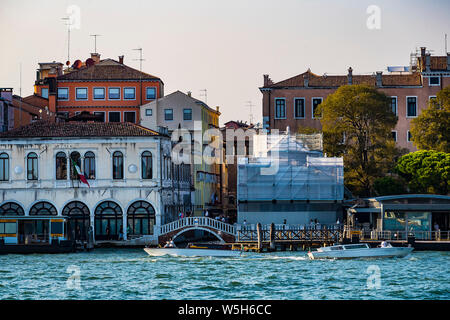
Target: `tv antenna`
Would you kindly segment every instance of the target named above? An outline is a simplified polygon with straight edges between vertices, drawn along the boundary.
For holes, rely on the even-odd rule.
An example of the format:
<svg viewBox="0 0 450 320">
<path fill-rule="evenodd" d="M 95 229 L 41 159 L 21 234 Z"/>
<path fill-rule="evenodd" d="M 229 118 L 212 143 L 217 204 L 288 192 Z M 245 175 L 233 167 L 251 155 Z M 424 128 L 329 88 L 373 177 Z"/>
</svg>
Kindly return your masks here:
<svg viewBox="0 0 450 320">
<path fill-rule="evenodd" d="M 201 89 L 200 91 L 205 93 L 202 94 L 201 92 L 200 96 L 204 96 L 205 98 L 205 102 L 207 105 L 207 89 Z"/>
<path fill-rule="evenodd" d="M 70 61 L 70 31 L 71 27 L 73 24 L 70 18 L 69 17 L 65 17 L 60 19 L 67 21 L 66 22 L 68 34 L 68 56 L 67 61 Z"/>
<path fill-rule="evenodd" d="M 94 37 L 94 53 L 97 53 L 97 45 L 96 47 L 97 37 L 102 35 L 99 34 L 93 34 L 89 36 Z"/>
<path fill-rule="evenodd" d="M 139 51 L 140 54 L 139 59 L 132 59 L 135 61 L 138 60 L 140 63 L 140 67 L 139 71 L 140 71 L 139 77 L 140 81 L 140 94 L 139 92 L 140 98 L 140 105 L 142 105 L 142 61 L 146 60 L 142 58 L 142 48 L 140 47 L 141 48 L 133 49 L 134 50 Z"/>
<path fill-rule="evenodd" d="M 249 113 L 250 119 L 250 124 L 254 123 L 253 122 L 253 118 L 252 107 L 255 106 L 251 101 L 246 101 L 247 105 L 247 107 L 251 108 L 250 109 L 250 115 Z"/>
</svg>

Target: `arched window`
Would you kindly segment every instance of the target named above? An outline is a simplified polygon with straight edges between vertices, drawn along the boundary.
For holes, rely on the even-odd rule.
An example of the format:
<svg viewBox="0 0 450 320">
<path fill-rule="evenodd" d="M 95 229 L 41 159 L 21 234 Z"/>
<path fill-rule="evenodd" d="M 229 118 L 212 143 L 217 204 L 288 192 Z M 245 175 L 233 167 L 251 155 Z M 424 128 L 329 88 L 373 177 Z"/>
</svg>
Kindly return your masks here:
<svg viewBox="0 0 450 320">
<path fill-rule="evenodd" d="M 70 179 L 73 180 L 78 180 L 78 173 L 77 173 L 75 168 L 74 165 L 75 163 L 80 169 L 81 167 L 81 156 L 79 152 L 75 151 L 70 154 Z"/>
<path fill-rule="evenodd" d="M 56 179 L 59 180 L 66 180 L 67 178 L 67 157 L 65 153 L 63 152 L 58 152 L 56 155 Z"/>
<path fill-rule="evenodd" d="M 119 151 L 115 151 L 113 154 L 113 179 L 123 179 L 123 154 Z"/>
<path fill-rule="evenodd" d="M 142 161 L 142 166 L 141 164 L 142 170 L 142 179 L 151 179 L 153 178 L 152 161 L 152 156 L 151 152 L 147 151 L 146 151 L 141 154 Z"/>
<path fill-rule="evenodd" d="M 30 180 L 37 180 L 38 178 L 38 157 L 36 153 L 32 152 L 28 154 L 27 159 L 27 179 Z"/>
<path fill-rule="evenodd" d="M 9 179 L 9 158 L 8 154 L 4 153 L 1 153 L 0 156 L 0 181 L 8 181 Z"/>
<path fill-rule="evenodd" d="M 22 207 L 19 205 L 13 202 L 7 202 L 0 206 L 0 216 L 11 215 L 15 216 L 18 215 L 22 216 L 24 215 L 24 211 Z"/>
<path fill-rule="evenodd" d="M 95 155 L 93 152 L 89 151 L 85 153 L 84 160 L 84 173 L 87 179 L 95 179 Z"/>
<path fill-rule="evenodd" d="M 95 240 L 118 240 L 118 236 L 121 230 L 122 226 L 122 211 L 120 207 L 117 203 L 110 201 L 104 201 L 97 206 L 95 210 Z"/>
<path fill-rule="evenodd" d="M 84 240 L 88 239 L 88 232 L 90 224 L 90 215 L 89 208 L 83 203 L 79 201 L 72 201 L 63 208 L 62 215 L 68 216 L 67 233 L 70 239 L 80 240 Z"/>
<path fill-rule="evenodd" d="M 155 223 L 155 211 L 152 205 L 145 201 L 136 201 L 128 208 L 127 215 L 127 232 L 132 235 L 146 235 L 153 234 L 153 227 Z"/>
<path fill-rule="evenodd" d="M 45 201 L 41 201 L 33 205 L 29 213 L 30 216 L 35 215 L 57 215 L 57 211 L 55 207 L 50 203 Z"/>
</svg>

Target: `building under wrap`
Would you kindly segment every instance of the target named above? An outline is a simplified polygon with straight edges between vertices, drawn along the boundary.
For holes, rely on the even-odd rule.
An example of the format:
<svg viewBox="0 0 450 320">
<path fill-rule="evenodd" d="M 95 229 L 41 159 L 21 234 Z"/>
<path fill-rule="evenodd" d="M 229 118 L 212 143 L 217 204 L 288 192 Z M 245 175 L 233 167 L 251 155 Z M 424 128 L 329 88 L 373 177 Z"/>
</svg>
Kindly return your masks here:
<svg viewBox="0 0 450 320">
<path fill-rule="evenodd" d="M 343 164 L 343 158 L 323 157 L 322 143 L 311 144 L 306 141 L 288 133 L 289 134 L 264 136 L 261 143 L 261 137 L 256 138 L 259 142 L 254 144 L 254 157 L 240 158 L 238 168 L 238 188 L 237 192 L 238 204 L 238 223 L 256 223 L 269 224 L 273 222 L 277 224 L 309 224 L 310 219 L 316 219 L 322 224 L 335 224 L 338 218 L 342 221 L 342 213 L 341 204 L 344 197 Z M 313 150 L 315 145 L 321 150 Z"/>
</svg>

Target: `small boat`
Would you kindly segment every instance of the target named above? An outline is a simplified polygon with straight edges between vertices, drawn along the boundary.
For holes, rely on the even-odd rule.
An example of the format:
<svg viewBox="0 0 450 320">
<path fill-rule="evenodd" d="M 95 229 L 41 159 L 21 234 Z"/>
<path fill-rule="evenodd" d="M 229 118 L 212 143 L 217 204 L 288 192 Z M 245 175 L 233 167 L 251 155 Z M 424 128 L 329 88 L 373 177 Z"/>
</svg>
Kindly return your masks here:
<svg viewBox="0 0 450 320">
<path fill-rule="evenodd" d="M 392 245 L 388 244 L 382 247 L 372 248 L 367 244 L 365 243 L 363 244 L 359 244 L 337 245 L 326 247 L 321 247 L 316 251 L 312 251 L 308 252 L 309 259 L 341 259 L 364 258 L 383 258 L 400 257 L 404 257 L 411 253 L 415 249 L 411 247 L 393 247 Z"/>
<path fill-rule="evenodd" d="M 198 244 L 196 245 L 190 244 L 185 248 L 179 248 L 175 246 L 170 247 L 156 248 L 144 248 L 145 252 L 151 256 L 163 256 L 167 255 L 172 256 L 195 257 L 239 257 L 243 251 L 239 250 L 231 250 L 229 246 L 225 245 L 220 245 Z"/>
</svg>

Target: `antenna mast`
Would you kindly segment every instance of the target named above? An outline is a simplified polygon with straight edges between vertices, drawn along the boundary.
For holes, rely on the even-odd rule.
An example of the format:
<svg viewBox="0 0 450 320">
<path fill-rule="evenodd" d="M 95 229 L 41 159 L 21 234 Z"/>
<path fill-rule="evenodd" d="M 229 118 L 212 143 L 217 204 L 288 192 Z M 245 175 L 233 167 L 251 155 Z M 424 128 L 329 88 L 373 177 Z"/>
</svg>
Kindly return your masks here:
<svg viewBox="0 0 450 320">
<path fill-rule="evenodd" d="M 94 53 L 97 53 L 97 47 L 96 45 L 97 37 L 102 35 L 99 34 L 93 34 L 89 36 L 94 37 Z"/>
<path fill-rule="evenodd" d="M 67 61 L 70 61 L 70 31 L 72 24 L 71 19 L 68 17 L 63 17 L 65 18 L 61 18 L 61 19 L 66 21 L 66 24 L 68 28 L 67 31 L 68 29 L 68 57 Z"/>
<path fill-rule="evenodd" d="M 135 49 L 132 50 L 136 50 L 140 52 L 140 58 L 138 59 L 133 59 L 134 61 L 139 60 L 140 62 L 140 80 L 140 93 L 139 91 L 140 99 L 140 105 L 142 105 L 142 61 L 146 60 L 142 58 L 142 47 Z"/>
<path fill-rule="evenodd" d="M 205 102 L 207 105 L 207 89 L 201 89 L 200 91 L 205 93 L 201 94 L 200 95 L 200 96 L 204 96 L 205 98 Z"/>
<path fill-rule="evenodd" d="M 250 124 L 254 123 L 253 122 L 253 118 L 252 107 L 255 106 L 251 101 L 246 101 L 247 105 L 247 107 L 251 108 L 250 109 L 250 115 L 249 113 L 250 119 Z"/>
</svg>

